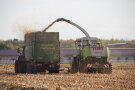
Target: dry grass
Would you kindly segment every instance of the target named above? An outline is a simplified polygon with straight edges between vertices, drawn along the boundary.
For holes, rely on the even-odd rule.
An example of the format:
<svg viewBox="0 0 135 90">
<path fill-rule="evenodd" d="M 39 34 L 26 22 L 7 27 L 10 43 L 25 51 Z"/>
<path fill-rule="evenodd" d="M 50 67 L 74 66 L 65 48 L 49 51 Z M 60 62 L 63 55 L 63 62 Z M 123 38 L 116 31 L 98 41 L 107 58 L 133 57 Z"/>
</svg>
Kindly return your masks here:
<svg viewBox="0 0 135 90">
<path fill-rule="evenodd" d="M 108 90 L 112 89 L 116 90 L 117 89 L 135 89 L 135 63 L 113 63 L 113 73 L 111 74 L 82 74 L 78 73 L 74 74 L 67 74 L 63 73 L 57 74 L 14 74 L 14 69 L 13 65 L 0 65 L 0 85 L 6 86 L 2 88 L 3 89 L 7 88 L 7 86 L 13 88 L 11 87 L 18 89 L 24 88 L 29 89 L 49 89 L 55 90 L 56 88 L 59 90 L 59 89 L 66 90 L 88 90 L 90 89 L 95 90 L 99 89 L 100 90 L 104 89 Z M 70 67 L 70 65 L 61 65 L 62 68 L 66 67 Z"/>
</svg>

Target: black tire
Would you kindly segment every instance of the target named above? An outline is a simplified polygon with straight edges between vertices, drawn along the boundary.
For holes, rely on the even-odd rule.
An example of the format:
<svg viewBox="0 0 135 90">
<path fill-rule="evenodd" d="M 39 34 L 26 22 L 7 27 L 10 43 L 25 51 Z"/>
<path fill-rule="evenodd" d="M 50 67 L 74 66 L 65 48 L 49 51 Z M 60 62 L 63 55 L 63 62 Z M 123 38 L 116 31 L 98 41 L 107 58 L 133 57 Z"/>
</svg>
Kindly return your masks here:
<svg viewBox="0 0 135 90">
<path fill-rule="evenodd" d="M 109 68 L 104 68 L 103 73 L 107 74 L 111 74 L 112 72 L 112 66 L 113 65 L 109 64 Z"/>
<path fill-rule="evenodd" d="M 15 68 L 15 73 L 18 73 L 18 60 L 16 60 L 15 63 L 14 70 Z"/>
<path fill-rule="evenodd" d="M 109 64 L 110 68 L 109 66 L 107 73 L 110 74 L 112 73 L 112 66 L 113 65 Z"/>
<path fill-rule="evenodd" d="M 15 73 L 26 73 L 26 68 L 25 61 L 24 61 L 19 60 L 15 61 Z"/>
<path fill-rule="evenodd" d="M 49 70 L 49 73 L 59 73 L 59 70 Z"/>
<path fill-rule="evenodd" d="M 58 73 L 59 73 L 59 70 L 56 70 L 53 72 Z"/>
<path fill-rule="evenodd" d="M 21 73 L 26 73 L 26 62 L 24 61 L 19 62 L 21 63 Z"/>
<path fill-rule="evenodd" d="M 18 73 L 22 73 L 22 64 L 20 60 L 18 60 Z"/>
<path fill-rule="evenodd" d="M 93 73 L 93 68 L 89 68 L 88 69 L 87 64 L 90 64 L 89 59 L 85 58 L 87 59 L 81 60 L 80 59 L 79 72 L 82 73 Z"/>
<path fill-rule="evenodd" d="M 89 73 L 93 73 L 93 69 L 88 69 L 87 67 L 87 71 L 88 75 Z"/>
<path fill-rule="evenodd" d="M 77 58 L 76 56 L 72 62 L 71 71 L 71 73 L 76 73 L 78 71 L 78 67 Z"/>
<path fill-rule="evenodd" d="M 18 60 L 15 61 L 15 73 L 26 73 L 26 69 L 25 58 L 24 56 L 20 56 L 19 55 Z"/>
<path fill-rule="evenodd" d="M 32 74 L 32 66 L 29 61 L 28 63 L 27 61 L 26 66 L 26 73 L 30 74 L 31 72 Z"/>
<path fill-rule="evenodd" d="M 96 71 L 98 71 L 98 73 L 103 73 L 103 68 L 100 68 Z"/>
<path fill-rule="evenodd" d="M 17 60 L 15 63 L 15 73 L 22 73 L 22 66 L 20 60 Z"/>
<path fill-rule="evenodd" d="M 88 68 L 87 73 L 96 73 L 96 70 L 93 68 L 89 69 Z"/>
</svg>

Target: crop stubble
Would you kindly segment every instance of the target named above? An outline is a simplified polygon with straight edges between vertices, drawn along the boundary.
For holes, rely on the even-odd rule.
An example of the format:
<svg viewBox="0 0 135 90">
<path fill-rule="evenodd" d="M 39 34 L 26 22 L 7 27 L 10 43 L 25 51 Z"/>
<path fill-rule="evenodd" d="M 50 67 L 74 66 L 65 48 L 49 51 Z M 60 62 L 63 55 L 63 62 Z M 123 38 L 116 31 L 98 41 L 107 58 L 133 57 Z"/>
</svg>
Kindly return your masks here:
<svg viewBox="0 0 135 90">
<path fill-rule="evenodd" d="M 82 73 L 70 74 L 63 73 L 57 74 L 15 74 L 14 71 L 14 66 L 12 65 L 0 65 L 0 83 L 8 84 L 6 86 L 7 88 L 7 86 L 11 87 L 16 86 L 16 87 L 20 86 L 23 88 L 28 88 L 32 87 L 34 89 L 54 89 L 70 90 L 78 89 L 79 90 L 85 89 L 86 90 L 93 89 L 97 90 L 98 89 L 119 89 L 135 89 L 135 63 L 113 63 L 113 70 L 112 74 L 80 74 Z M 69 65 L 61 65 L 62 68 L 67 67 L 69 67 Z M 5 88 L 4 86 L 3 88 Z"/>
</svg>

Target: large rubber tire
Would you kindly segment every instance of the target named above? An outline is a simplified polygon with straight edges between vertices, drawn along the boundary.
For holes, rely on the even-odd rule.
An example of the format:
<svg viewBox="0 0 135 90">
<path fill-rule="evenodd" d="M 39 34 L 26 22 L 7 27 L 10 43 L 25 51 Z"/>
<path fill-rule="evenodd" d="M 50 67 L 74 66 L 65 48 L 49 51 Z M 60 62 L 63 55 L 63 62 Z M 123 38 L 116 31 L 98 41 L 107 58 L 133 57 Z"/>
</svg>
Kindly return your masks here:
<svg viewBox="0 0 135 90">
<path fill-rule="evenodd" d="M 15 63 L 14 70 L 15 68 L 15 73 L 18 73 L 18 60 L 16 60 Z"/>
<path fill-rule="evenodd" d="M 105 73 L 107 74 L 111 74 L 112 72 L 112 66 L 113 65 L 109 64 L 109 68 L 107 69 Z"/>
<path fill-rule="evenodd" d="M 109 68 L 103 68 L 102 73 L 105 74 L 111 74 L 112 72 L 112 66 L 113 65 L 109 64 Z"/>
<path fill-rule="evenodd" d="M 15 61 L 15 73 L 21 73 L 21 68 L 19 60 Z"/>
<path fill-rule="evenodd" d="M 88 71 L 87 67 L 86 67 L 89 61 L 89 59 L 81 60 L 81 58 L 82 57 L 79 56 L 75 57 L 72 63 L 71 72 L 72 73 L 80 72 L 81 73 L 88 73 Z"/>
<path fill-rule="evenodd" d="M 88 73 L 87 64 L 88 64 L 87 60 L 82 60 L 80 61 L 79 72 L 82 73 Z"/>
<path fill-rule="evenodd" d="M 75 73 L 78 72 L 78 67 L 77 58 L 76 56 L 72 62 L 71 71 L 71 73 Z"/>
<path fill-rule="evenodd" d="M 103 68 L 99 68 L 98 71 L 98 73 L 103 73 L 104 71 L 104 69 Z"/>
<path fill-rule="evenodd" d="M 89 68 L 91 69 L 87 69 L 87 73 L 90 73 L 88 74 L 92 73 L 96 73 L 96 70 L 93 68 Z"/>
<path fill-rule="evenodd" d="M 18 60 L 18 73 L 22 73 L 22 68 L 23 70 L 22 64 L 20 60 Z"/>
<path fill-rule="evenodd" d="M 18 61 L 15 61 L 15 73 L 26 73 L 26 68 L 25 61 L 20 60 L 16 60 Z"/>
<path fill-rule="evenodd" d="M 27 61 L 26 66 L 26 73 L 30 74 L 31 72 L 32 74 L 32 66 L 29 61 L 28 63 Z"/>
<path fill-rule="evenodd" d="M 26 73 L 26 62 L 24 61 L 19 62 L 21 63 L 21 73 Z"/>
<path fill-rule="evenodd" d="M 49 70 L 49 73 L 59 73 L 59 70 Z"/>
</svg>

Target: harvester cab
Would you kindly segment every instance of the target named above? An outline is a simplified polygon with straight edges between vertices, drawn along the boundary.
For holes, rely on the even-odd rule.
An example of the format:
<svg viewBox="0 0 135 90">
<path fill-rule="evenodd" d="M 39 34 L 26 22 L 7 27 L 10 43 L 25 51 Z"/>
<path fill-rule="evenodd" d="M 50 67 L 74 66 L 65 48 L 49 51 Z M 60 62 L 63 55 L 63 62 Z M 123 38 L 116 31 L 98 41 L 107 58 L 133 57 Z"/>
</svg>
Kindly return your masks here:
<svg viewBox="0 0 135 90">
<path fill-rule="evenodd" d="M 91 36 L 91 40 L 92 44 L 90 45 L 87 38 L 86 37 L 82 37 L 84 38 L 77 39 L 75 42 L 76 47 L 82 48 L 86 46 L 103 46 L 101 43 L 98 38 L 92 37 Z"/>
</svg>

